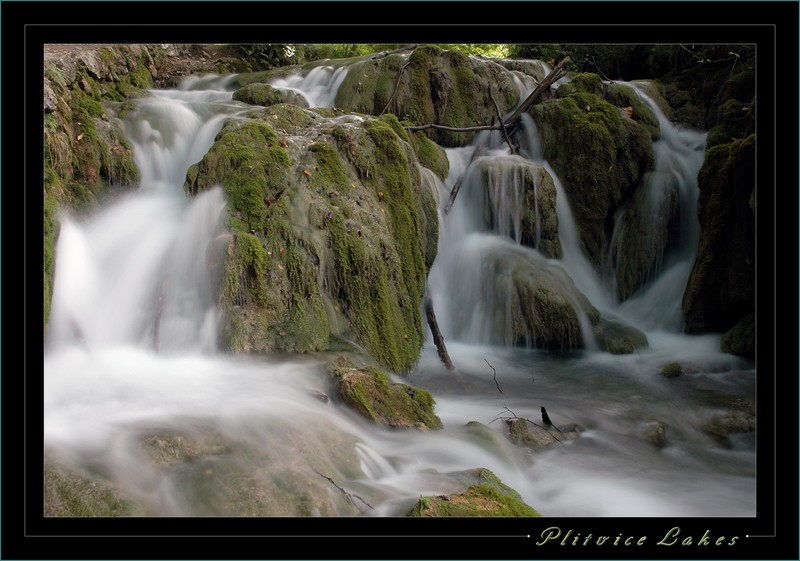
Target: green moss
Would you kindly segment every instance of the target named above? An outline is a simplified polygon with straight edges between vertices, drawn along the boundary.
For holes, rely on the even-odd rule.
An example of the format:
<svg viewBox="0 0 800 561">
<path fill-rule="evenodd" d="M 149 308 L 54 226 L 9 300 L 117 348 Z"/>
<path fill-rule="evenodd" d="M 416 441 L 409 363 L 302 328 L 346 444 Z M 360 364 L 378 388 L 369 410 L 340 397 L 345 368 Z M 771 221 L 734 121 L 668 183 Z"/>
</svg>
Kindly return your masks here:
<svg viewBox="0 0 800 561">
<path fill-rule="evenodd" d="M 604 319 L 599 321 L 594 325 L 593 330 L 596 341 L 602 350 L 614 354 L 630 354 L 639 348 L 648 348 L 648 341 L 646 335 L 639 330 L 629 325 L 619 322 Z"/>
<path fill-rule="evenodd" d="M 651 136 L 644 127 L 624 117 L 621 111 L 595 94 L 579 90 L 561 99 L 544 102 L 533 107 L 532 113 L 541 133 L 545 159 L 551 164 L 564 185 L 579 231 L 581 244 L 588 257 L 597 264 L 604 260 L 606 240 L 613 227 L 613 214 L 623 199 L 630 194 L 654 165 Z"/>
<path fill-rule="evenodd" d="M 342 163 L 339 153 L 334 146 L 327 142 L 316 142 L 308 148 L 314 154 L 317 164 L 315 169 L 309 171 L 311 184 L 314 187 L 319 187 L 327 192 L 336 191 L 340 193 L 345 193 L 351 190 L 351 186 Z"/>
<path fill-rule="evenodd" d="M 429 430 L 441 429 L 443 425 L 434 412 L 435 401 L 429 391 L 402 384 L 392 383 L 386 374 L 375 368 L 369 367 L 357 368 L 350 360 L 341 357 L 327 364 L 327 368 L 334 381 L 339 397 L 347 404 L 363 416 L 379 424 L 400 428 L 414 427 Z"/>
<path fill-rule="evenodd" d="M 449 172 L 449 161 L 445 151 L 437 144 L 432 141 L 421 131 L 418 131 L 409 133 L 409 139 L 419 163 L 432 171 L 443 181 L 446 179 Z"/>
<path fill-rule="evenodd" d="M 233 93 L 233 99 L 242 102 L 255 105 L 268 106 L 284 102 L 284 96 L 282 92 L 268 84 L 260 83 L 253 83 L 245 86 L 237 90 Z"/>
<path fill-rule="evenodd" d="M 487 469 L 481 468 L 469 473 L 471 478 L 477 478 L 479 482 L 468 487 L 465 492 L 456 494 L 421 497 L 408 516 L 445 517 L 536 517 L 540 515 L 537 511 L 523 502 L 521 496 L 514 490 L 501 482 L 494 473 Z"/>
<path fill-rule="evenodd" d="M 653 142 L 659 140 L 660 136 L 660 126 L 657 118 L 650 108 L 641 100 L 634 90 L 629 87 L 617 84 L 612 84 L 608 86 L 605 95 L 605 99 L 610 103 L 620 108 L 630 107 L 632 111 L 631 118 L 639 123 L 647 129 L 651 136 Z"/>
<path fill-rule="evenodd" d="M 664 376 L 669 378 L 676 377 L 683 373 L 683 367 L 678 363 L 674 362 L 666 365 L 662 368 L 661 373 Z"/>
<path fill-rule="evenodd" d="M 272 203 L 286 188 L 286 174 L 290 165 L 290 159 L 285 149 L 279 145 L 279 138 L 272 127 L 262 121 L 251 121 L 244 123 L 230 123 L 223 128 L 215 143 L 198 165 L 196 180 L 186 187 L 192 194 L 222 183 L 231 214 L 245 223 L 247 231 L 263 232 L 263 225 Z"/>
</svg>

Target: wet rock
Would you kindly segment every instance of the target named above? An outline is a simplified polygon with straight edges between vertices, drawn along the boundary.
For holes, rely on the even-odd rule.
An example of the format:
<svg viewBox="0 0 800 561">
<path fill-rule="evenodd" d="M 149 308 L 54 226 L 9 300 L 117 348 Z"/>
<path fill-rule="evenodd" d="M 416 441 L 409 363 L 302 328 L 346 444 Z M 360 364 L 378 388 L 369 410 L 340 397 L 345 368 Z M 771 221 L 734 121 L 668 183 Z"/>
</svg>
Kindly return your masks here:
<svg viewBox="0 0 800 561">
<path fill-rule="evenodd" d="M 682 365 L 676 362 L 673 362 L 666 365 L 662 368 L 661 373 L 664 377 L 671 378 L 678 377 L 683 373 L 684 369 Z"/>
<path fill-rule="evenodd" d="M 518 492 L 504 484 L 492 471 L 483 468 L 453 474 L 468 485 L 465 491 L 435 496 L 422 496 L 407 516 L 416 517 L 524 517 L 541 516 L 536 510 L 524 503 Z"/>
<path fill-rule="evenodd" d="M 667 443 L 667 427 L 663 422 L 657 421 L 653 421 L 646 424 L 642 430 L 642 434 L 644 438 L 653 444 L 658 448 L 663 448 Z"/>
<path fill-rule="evenodd" d="M 275 105 L 281 103 L 287 103 L 304 107 L 308 107 L 308 103 L 302 95 L 294 91 L 277 89 L 268 84 L 258 83 L 254 83 L 243 87 L 233 93 L 233 99 L 242 102 L 254 105 L 266 106 Z"/>
<path fill-rule="evenodd" d="M 422 430 L 437 430 L 443 428 L 442 422 L 434 412 L 435 401 L 428 391 L 403 384 L 391 382 L 386 374 L 373 367 L 356 367 L 354 363 L 345 357 L 340 357 L 327 364 L 327 369 L 333 380 L 339 398 L 345 403 L 363 416 L 378 424 L 396 428 L 408 428 L 412 427 Z"/>
<path fill-rule="evenodd" d="M 632 354 L 636 349 L 648 348 L 648 340 L 644 333 L 632 326 L 628 325 L 623 322 L 601 318 L 593 327 L 593 331 L 596 341 L 601 349 L 612 354 Z"/>
<path fill-rule="evenodd" d="M 547 428 L 533 424 L 522 418 L 514 418 L 506 421 L 508 425 L 509 437 L 515 444 L 536 450 L 551 446 L 558 443 L 578 438 L 579 434 L 582 430 L 579 426 L 573 423 L 557 427 L 553 426 Z"/>
<path fill-rule="evenodd" d="M 751 358 L 755 358 L 755 319 L 754 314 L 750 314 L 723 335 L 721 342 L 721 350 L 724 352 L 746 357 Z"/>
<path fill-rule="evenodd" d="M 755 217 L 749 203 L 755 184 L 755 134 L 707 149 L 705 160 L 698 174 L 698 216 L 700 224 L 700 235 L 696 259 L 683 296 L 684 331 L 688 333 L 723 332 L 730 330 L 744 318 L 752 314 L 755 299 Z M 746 322 L 738 332 L 745 336 Z M 746 350 L 744 340 L 740 346 Z"/>
</svg>

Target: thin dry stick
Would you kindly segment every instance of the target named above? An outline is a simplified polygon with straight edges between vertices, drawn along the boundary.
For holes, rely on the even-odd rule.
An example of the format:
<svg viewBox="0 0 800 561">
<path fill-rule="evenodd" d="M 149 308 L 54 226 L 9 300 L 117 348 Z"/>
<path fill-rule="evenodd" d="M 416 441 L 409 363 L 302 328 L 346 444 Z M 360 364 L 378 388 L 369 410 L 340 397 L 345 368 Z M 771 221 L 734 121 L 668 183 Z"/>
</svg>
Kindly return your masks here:
<svg viewBox="0 0 800 561">
<path fill-rule="evenodd" d="M 505 139 L 510 150 L 512 154 L 518 154 L 510 139 L 504 122 L 503 121 L 502 116 L 500 112 L 499 106 L 493 94 L 491 86 L 490 85 L 489 92 L 490 98 L 494 105 L 496 111 L 496 115 Z"/>
<path fill-rule="evenodd" d="M 368 507 L 372 510 L 376 510 L 360 496 L 349 493 L 344 489 L 335 483 L 333 479 L 325 475 L 314 469 L 315 473 L 327 480 L 332 484 L 339 490 L 348 497 L 348 498 L 352 503 L 352 498 L 354 497 L 358 499 Z"/>
<path fill-rule="evenodd" d="M 497 387 L 498 391 L 502 394 L 503 393 L 500 387 L 496 377 L 497 373 L 494 367 L 489 363 L 487 359 L 484 359 L 487 364 L 492 369 L 494 373 L 494 377 L 493 378 Z"/>
</svg>

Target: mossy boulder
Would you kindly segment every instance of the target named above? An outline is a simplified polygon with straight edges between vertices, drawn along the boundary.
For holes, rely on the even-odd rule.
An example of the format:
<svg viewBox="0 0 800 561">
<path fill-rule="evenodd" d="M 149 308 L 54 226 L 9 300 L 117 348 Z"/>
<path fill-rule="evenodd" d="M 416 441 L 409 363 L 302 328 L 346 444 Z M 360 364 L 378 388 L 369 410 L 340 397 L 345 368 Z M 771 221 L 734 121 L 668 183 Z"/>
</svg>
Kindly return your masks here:
<svg viewBox="0 0 800 561">
<path fill-rule="evenodd" d="M 497 237 L 473 235 L 461 245 L 448 265 L 454 268 L 453 277 L 461 279 L 458 299 L 443 303 L 441 307 L 451 310 L 447 323 L 455 330 L 454 336 L 463 339 L 473 338 L 494 344 L 533 346 L 554 349 L 576 349 L 585 346 L 584 327 L 588 332 L 600 319 L 600 313 L 576 287 L 566 271 L 557 263 L 523 247 Z M 476 321 L 474 315 L 481 312 L 480 333 L 475 333 Z M 480 274 L 475 275 L 474 263 L 481 263 Z M 463 306 L 464 301 L 471 302 L 470 306 Z M 445 298 L 456 298 L 446 293 Z"/>
<path fill-rule="evenodd" d="M 437 430 L 443 428 L 442 422 L 434 412 L 435 401 L 429 391 L 407 385 L 392 382 L 386 374 L 373 367 L 358 367 L 351 361 L 343 356 L 328 363 L 327 369 L 333 380 L 339 398 L 358 413 L 377 424 L 397 428 L 417 428 L 423 430 Z"/>
<path fill-rule="evenodd" d="M 727 332 L 723 336 L 721 343 L 721 351 L 749 358 L 755 358 L 755 318 L 754 314 L 750 314 L 743 319 Z"/>
<path fill-rule="evenodd" d="M 480 200 L 480 204 L 470 206 L 484 210 L 481 219 L 487 229 L 495 231 L 529 247 L 534 248 L 547 257 L 558 259 L 561 255 L 561 247 L 558 235 L 558 219 L 556 211 L 556 189 L 552 178 L 544 167 L 520 156 L 480 158 L 476 161 L 471 172 L 479 181 L 465 181 L 465 192 L 460 193 L 462 201 L 469 198 Z"/>
<path fill-rule="evenodd" d="M 755 134 L 746 138 L 715 146 L 709 149 L 698 175 L 698 217 L 700 224 L 700 235 L 696 259 L 683 296 L 684 331 L 688 333 L 723 332 L 730 330 L 741 320 L 753 312 L 755 299 L 755 213 L 749 202 L 755 189 Z"/>
<path fill-rule="evenodd" d="M 593 83 L 588 80 L 574 81 L 560 98 L 543 101 L 532 108 L 531 113 L 539 129 L 544 150 L 543 156 L 551 165 L 564 186 L 577 225 L 581 247 L 591 262 L 599 266 L 604 260 L 609 237 L 613 229 L 614 212 L 633 192 L 641 183 L 645 173 L 653 169 L 652 133 L 644 124 L 628 116 L 627 112 L 607 101 L 597 93 L 585 89 L 583 82 Z"/>
<path fill-rule="evenodd" d="M 493 472 L 484 468 L 463 472 L 461 479 L 471 482 L 465 491 L 447 495 L 429 496 L 421 497 L 408 515 L 414 517 L 533 517 L 541 516 L 536 510 L 524 503 L 518 492 L 504 484 Z"/>
<path fill-rule="evenodd" d="M 604 317 L 597 321 L 593 327 L 593 332 L 596 342 L 603 351 L 613 354 L 630 354 L 639 349 L 643 349 L 648 347 L 648 341 L 646 336 L 643 332 L 632 326 L 618 320 L 611 320 Z"/>
<path fill-rule="evenodd" d="M 491 123 L 497 114 L 489 92 L 494 96 L 502 113 L 510 111 L 519 100 L 519 90 L 515 82 L 513 73 L 494 61 L 472 57 L 458 51 L 447 51 L 431 45 L 422 45 L 408 55 L 394 54 L 379 58 L 367 57 L 351 66 L 337 93 L 335 105 L 346 111 L 377 115 L 389 113 L 417 124 L 433 123 L 453 127 L 467 127 Z M 470 142 L 474 134 L 432 129 L 425 131 L 429 138 L 444 146 L 462 146 Z"/>
<path fill-rule="evenodd" d="M 233 94 L 233 99 L 247 104 L 265 106 L 275 105 L 281 103 L 288 103 L 304 107 L 308 107 L 308 103 L 302 95 L 294 91 L 277 89 L 268 84 L 260 83 L 253 83 L 236 90 Z"/>
<path fill-rule="evenodd" d="M 704 430 L 724 445 L 730 445 L 729 438 L 732 434 L 751 433 L 756 431 L 756 409 L 754 400 L 742 397 L 727 397 L 718 400 L 719 409 L 706 419 L 703 426 Z"/>
<path fill-rule="evenodd" d="M 436 254 L 438 235 L 437 203 L 430 185 L 423 181 L 415 152 L 405 131 L 393 115 L 377 119 L 346 115 L 330 117 L 292 105 L 279 103 L 250 118 L 227 123 L 206 156 L 188 171 L 186 189 L 193 194 L 220 184 L 226 192 L 229 230 L 231 234 L 219 303 L 224 313 L 222 347 L 234 351 L 256 352 L 325 350 L 332 335 L 352 337 L 381 364 L 396 372 L 411 370 L 419 355 L 424 337 L 420 310 L 427 269 Z"/>
<path fill-rule="evenodd" d="M 661 373 L 664 377 L 671 378 L 677 377 L 681 375 L 684 370 L 681 364 L 676 362 L 672 362 L 667 364 L 662 368 Z"/>
</svg>

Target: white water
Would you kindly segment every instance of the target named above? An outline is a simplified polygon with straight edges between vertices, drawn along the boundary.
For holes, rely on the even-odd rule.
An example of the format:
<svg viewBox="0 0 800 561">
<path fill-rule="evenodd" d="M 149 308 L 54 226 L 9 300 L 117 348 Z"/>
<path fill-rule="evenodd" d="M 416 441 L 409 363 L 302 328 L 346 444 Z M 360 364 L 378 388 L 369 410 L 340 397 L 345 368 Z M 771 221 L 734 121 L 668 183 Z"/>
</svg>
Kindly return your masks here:
<svg viewBox="0 0 800 561">
<path fill-rule="evenodd" d="M 295 92 L 301 95 L 308 103 L 310 107 L 327 108 L 333 107 L 337 92 L 339 87 L 346 77 L 350 69 L 349 65 L 338 66 L 328 65 L 320 65 L 313 68 L 307 73 L 297 73 L 284 78 L 279 78 L 271 81 L 271 85 L 276 88 Z"/>
<path fill-rule="evenodd" d="M 191 515 L 199 513 L 170 470 L 156 470 L 142 449 L 140 438 L 157 430 L 178 433 L 211 427 L 233 446 L 244 446 L 260 461 L 255 479 L 268 486 L 272 476 L 290 470 L 319 483 L 319 461 L 327 461 L 326 475 L 373 506 L 365 515 L 403 515 L 420 495 L 455 492 L 451 471 L 488 467 L 546 516 L 751 516 L 754 511 L 753 433 L 732 438 L 728 447 L 722 446 L 701 429 L 720 410 L 709 397 L 709 389 L 731 395 L 753 396 L 754 375 L 749 363 L 718 351 L 719 336 L 693 337 L 649 331 L 649 351 L 621 357 L 598 353 L 552 355 L 544 351 L 466 343 L 448 337 L 454 326 L 440 321 L 460 376 L 445 373 L 430 344 L 407 382 L 432 390 L 445 428 L 437 432 L 389 431 L 372 425 L 342 405 L 318 400 L 310 392 L 330 390 L 316 356 L 293 359 L 230 357 L 214 353 L 216 314 L 206 265 L 224 202 L 218 188 L 189 201 L 182 192 L 184 170 L 206 150 L 224 119 L 238 110 L 221 84 L 196 82 L 208 90 L 153 92 L 125 128 L 134 140 L 143 188 L 83 222 L 64 216 L 57 251 L 55 287 L 44 366 L 44 441 L 47 454 L 58 454 L 69 463 L 100 473 L 155 515 Z M 503 437 L 508 410 L 535 421 L 540 406 L 546 406 L 556 426 L 576 422 L 587 430 L 579 437 L 532 456 Z M 487 232 L 471 232 L 476 225 L 455 209 L 443 221 L 436 268 L 460 255 L 455 251 L 468 234 L 489 248 L 499 242 L 538 260 L 536 252 Z M 446 201 L 454 176 L 466 167 L 471 148 L 450 150 L 451 180 L 439 185 L 441 202 Z M 668 445 L 659 451 L 641 436 L 642 427 L 653 420 L 668 426 Z M 333 460 L 344 436 L 359 460 L 359 473 Z M 690 373 L 672 381 L 658 374 L 662 365 L 679 359 Z M 497 438 L 488 443 L 465 427 L 472 420 L 488 425 Z M 446 279 L 431 273 L 430 288 L 435 295 L 447 290 Z M 208 112 L 197 98 L 206 96 L 214 107 Z M 497 370 L 496 380 L 486 360 Z"/>
</svg>

